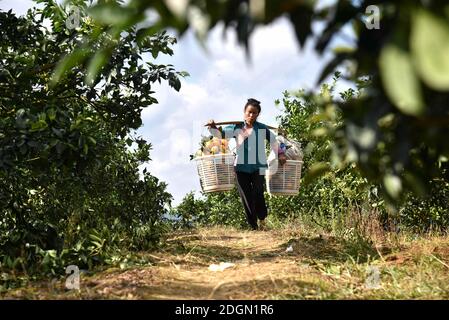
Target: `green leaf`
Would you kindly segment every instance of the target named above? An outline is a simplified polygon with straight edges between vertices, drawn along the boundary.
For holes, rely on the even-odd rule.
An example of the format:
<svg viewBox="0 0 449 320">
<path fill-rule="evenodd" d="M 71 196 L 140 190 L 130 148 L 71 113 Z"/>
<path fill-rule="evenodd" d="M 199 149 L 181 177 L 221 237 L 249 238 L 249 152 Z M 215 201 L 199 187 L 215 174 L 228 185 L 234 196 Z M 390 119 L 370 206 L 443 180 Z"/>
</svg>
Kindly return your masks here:
<svg viewBox="0 0 449 320">
<path fill-rule="evenodd" d="M 55 120 L 56 116 L 56 110 L 52 108 L 48 110 L 47 111 L 47 115 L 50 121 L 51 119 L 51 121 Z"/>
<path fill-rule="evenodd" d="M 51 139 L 49 145 L 50 148 L 56 146 L 59 142 L 59 140 L 55 139 Z"/>
<path fill-rule="evenodd" d="M 88 13 L 90 17 L 103 24 L 110 25 L 116 25 L 123 24 L 132 18 L 134 14 L 134 10 L 121 6 L 115 2 L 110 2 L 108 3 L 101 3 L 95 6 L 88 9 Z"/>
<path fill-rule="evenodd" d="M 177 77 L 173 77 L 169 79 L 169 85 L 175 89 L 177 91 L 179 91 L 181 87 L 181 83 L 179 79 Z"/>
<path fill-rule="evenodd" d="M 386 174 L 383 180 L 385 188 L 387 192 L 392 198 L 397 199 L 399 196 L 402 190 L 402 184 L 401 180 L 397 175 L 391 174 Z"/>
<path fill-rule="evenodd" d="M 151 50 L 152 57 L 155 59 L 157 58 L 160 50 L 158 46 L 153 46 Z"/>
<path fill-rule="evenodd" d="M 63 75 L 74 67 L 82 62 L 85 58 L 89 52 L 86 48 L 78 48 L 71 53 L 65 56 L 58 64 L 52 76 L 50 84 L 52 86 L 56 85 L 57 82 L 59 82 Z"/>
<path fill-rule="evenodd" d="M 92 145 L 96 145 L 97 142 L 96 141 L 93 137 L 89 136 L 87 138 L 91 143 Z"/>
<path fill-rule="evenodd" d="M 186 71 L 181 71 L 177 73 L 179 76 L 184 77 L 190 77 L 190 74 Z"/>
<path fill-rule="evenodd" d="M 405 181 L 416 194 L 422 197 L 424 197 L 427 193 L 427 189 L 424 183 L 423 182 L 417 175 L 410 172 L 408 172 L 404 174 L 404 179 Z"/>
<path fill-rule="evenodd" d="M 425 105 L 423 101 L 419 80 L 415 73 L 411 57 L 405 50 L 394 44 L 387 44 L 382 50 L 379 61 L 379 65 L 384 89 L 394 105 L 405 114 L 412 115 L 418 115 L 424 113 Z"/>
<path fill-rule="evenodd" d="M 301 46 L 304 47 L 306 40 L 312 32 L 311 25 L 312 21 L 313 11 L 307 4 L 302 6 L 298 6 L 294 11 L 290 12 L 290 19 L 294 27 L 296 37 Z"/>
<path fill-rule="evenodd" d="M 374 128 L 368 126 L 360 127 L 355 125 L 351 123 L 350 122 L 347 126 L 347 133 L 348 137 L 349 137 L 361 147 L 365 149 L 370 149 L 374 147 L 376 143 L 376 132 Z"/>
<path fill-rule="evenodd" d="M 449 23 L 436 15 L 426 10 L 420 9 L 413 17 L 413 23 L 411 35 L 411 46 L 413 57 L 415 61 L 418 72 L 425 83 L 432 88 L 439 90 L 449 90 Z"/>
<path fill-rule="evenodd" d="M 311 135 L 318 138 L 319 137 L 326 137 L 324 136 L 328 135 L 328 129 L 324 127 L 319 127 L 321 128 L 317 128 L 312 131 Z"/>
<path fill-rule="evenodd" d="M 317 162 L 319 163 L 314 163 L 309 169 L 306 174 L 304 178 L 304 184 L 306 185 L 312 182 L 327 172 L 331 169 L 330 165 L 327 163 L 321 162 Z"/>
<path fill-rule="evenodd" d="M 39 120 L 31 124 L 31 130 L 29 131 L 39 131 L 47 128 L 48 126 L 48 124 L 43 120 Z"/>
<path fill-rule="evenodd" d="M 150 36 L 154 35 L 161 30 L 162 26 L 160 24 L 156 23 L 156 24 L 146 28 L 139 29 L 136 34 L 136 40 L 140 47 L 141 46 L 143 45 L 145 40 L 149 38 Z"/>
<path fill-rule="evenodd" d="M 96 78 L 100 70 L 106 63 L 111 54 L 111 50 L 110 48 L 106 48 L 99 51 L 97 51 L 90 61 L 87 69 L 87 73 L 85 78 L 85 82 L 89 85 L 93 85 Z"/>
<path fill-rule="evenodd" d="M 333 48 L 332 49 L 332 50 L 335 55 L 342 54 L 352 54 L 356 51 L 354 47 L 342 46 L 337 46 Z"/>
</svg>

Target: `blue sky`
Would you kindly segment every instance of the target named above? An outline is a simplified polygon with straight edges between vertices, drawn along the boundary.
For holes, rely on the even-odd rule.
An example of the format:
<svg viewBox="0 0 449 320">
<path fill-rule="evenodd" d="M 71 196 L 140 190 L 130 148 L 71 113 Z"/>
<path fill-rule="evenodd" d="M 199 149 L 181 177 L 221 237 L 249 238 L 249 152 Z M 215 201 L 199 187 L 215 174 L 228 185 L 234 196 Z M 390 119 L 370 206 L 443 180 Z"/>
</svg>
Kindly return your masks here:
<svg viewBox="0 0 449 320">
<path fill-rule="evenodd" d="M 227 40 L 222 40 L 223 25 L 217 25 L 208 36 L 206 44 L 209 49 L 207 53 L 200 47 L 192 32 L 188 31 L 173 47 L 174 55 L 157 58 L 156 63 L 171 64 L 179 71 L 183 70 L 189 72 L 190 76 L 182 80 L 182 87 L 179 93 L 165 84 L 154 86 L 159 104 L 151 106 L 143 111 L 143 127 L 136 132 L 152 144 L 151 161 L 146 166 L 151 173 L 168 184 L 168 190 L 174 197 L 174 205 L 178 203 L 187 192 L 200 190 L 199 180 L 194 162 L 189 160 L 189 155 L 197 150 L 202 133 L 206 133 L 203 126 L 210 118 L 219 121 L 241 120 L 243 115 L 243 107 L 248 97 L 252 97 L 261 101 L 262 112 L 258 120 L 269 125 L 276 126 L 276 117 L 283 111 L 274 105 L 274 100 L 282 98 L 282 92 L 286 90 L 310 89 L 315 87 L 316 80 L 331 54 L 319 56 L 314 52 L 312 38 L 307 41 L 305 47 L 300 50 L 292 27 L 286 18 L 280 18 L 270 25 L 257 28 L 250 41 L 253 63 L 247 64 L 244 49 L 238 46 L 235 35 L 231 30 L 227 31 Z M 0 9 L 5 10 L 11 9 L 20 15 L 35 4 L 29 0 L 0 0 Z M 319 33 L 320 25 L 314 25 L 314 31 Z"/>
</svg>

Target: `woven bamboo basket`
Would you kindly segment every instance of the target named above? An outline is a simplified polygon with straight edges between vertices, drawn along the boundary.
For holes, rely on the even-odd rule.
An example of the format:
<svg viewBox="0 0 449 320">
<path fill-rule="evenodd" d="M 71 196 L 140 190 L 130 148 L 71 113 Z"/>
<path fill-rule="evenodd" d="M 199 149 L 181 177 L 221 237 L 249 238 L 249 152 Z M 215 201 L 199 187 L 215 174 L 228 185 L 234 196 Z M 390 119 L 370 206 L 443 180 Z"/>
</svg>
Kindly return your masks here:
<svg viewBox="0 0 449 320">
<path fill-rule="evenodd" d="M 197 166 L 198 174 L 200 178 L 200 184 L 203 191 L 207 193 L 211 192 L 226 191 L 231 190 L 235 184 L 235 175 L 233 163 L 234 163 L 234 154 L 218 154 L 216 155 L 211 155 L 195 158 Z"/>
<path fill-rule="evenodd" d="M 274 170 L 270 171 L 270 166 L 266 173 L 266 181 L 267 189 L 268 193 L 275 195 L 297 195 L 299 191 L 301 172 L 303 161 L 297 160 L 287 160 L 284 166 L 278 165 L 277 170 L 273 175 Z"/>
</svg>

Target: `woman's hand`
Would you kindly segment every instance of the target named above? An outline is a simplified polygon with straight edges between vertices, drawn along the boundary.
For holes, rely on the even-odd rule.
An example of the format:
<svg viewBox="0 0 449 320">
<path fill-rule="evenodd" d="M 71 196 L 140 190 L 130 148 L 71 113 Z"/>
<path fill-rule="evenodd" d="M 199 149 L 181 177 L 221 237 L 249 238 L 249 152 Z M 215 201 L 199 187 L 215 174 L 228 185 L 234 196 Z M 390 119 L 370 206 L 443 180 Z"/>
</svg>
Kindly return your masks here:
<svg viewBox="0 0 449 320">
<path fill-rule="evenodd" d="M 212 118 L 211 121 L 210 119 L 206 125 L 209 129 L 213 128 L 211 129 L 217 129 L 217 127 L 214 120 Z"/>
<path fill-rule="evenodd" d="M 278 155 L 278 160 L 280 165 L 282 166 L 286 163 L 287 159 L 285 154 L 283 153 L 282 153 Z"/>
</svg>

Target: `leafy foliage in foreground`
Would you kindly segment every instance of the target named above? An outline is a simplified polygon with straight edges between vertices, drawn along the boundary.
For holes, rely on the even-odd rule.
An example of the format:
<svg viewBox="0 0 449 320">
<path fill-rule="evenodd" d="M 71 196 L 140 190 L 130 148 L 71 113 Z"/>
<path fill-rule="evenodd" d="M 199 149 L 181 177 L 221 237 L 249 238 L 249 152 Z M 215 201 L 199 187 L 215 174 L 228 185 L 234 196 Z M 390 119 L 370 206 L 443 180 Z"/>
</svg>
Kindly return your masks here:
<svg viewBox="0 0 449 320">
<path fill-rule="evenodd" d="M 172 87 L 179 89 L 179 77 L 186 74 L 175 72 L 171 65 L 142 64 L 142 54 L 151 51 L 173 54 L 170 46 L 177 40 L 164 34 L 148 35 L 138 44 L 136 32 L 132 30 L 116 39 L 114 47 L 107 46 L 112 40 L 104 33 L 85 53 L 93 52 L 100 47 L 109 48 L 111 57 L 89 81 L 89 64 L 76 65 L 68 56 L 83 39 L 100 30 L 92 21 L 86 20 L 76 29 L 71 30 L 64 27 L 64 12 L 54 1 L 47 1 L 42 11 L 30 10 L 25 17 L 17 17 L 10 11 L 0 13 L 0 268 L 14 269 L 31 274 L 36 272 L 59 274 L 64 272 L 63 265 L 76 264 L 81 268 L 89 268 L 96 264 L 107 262 L 110 252 L 117 248 L 135 250 L 146 249 L 158 244 L 165 227 L 163 217 L 172 198 L 166 190 L 166 185 L 148 172 L 139 173 L 139 166 L 149 160 L 151 145 L 139 137 L 133 136 L 132 130 L 141 126 L 141 111 L 156 102 L 150 87 L 156 81 L 167 80 Z M 60 75 L 58 83 L 53 81 L 61 56 L 73 68 Z M 43 27 L 44 18 L 50 19 L 51 28 Z"/>
</svg>

